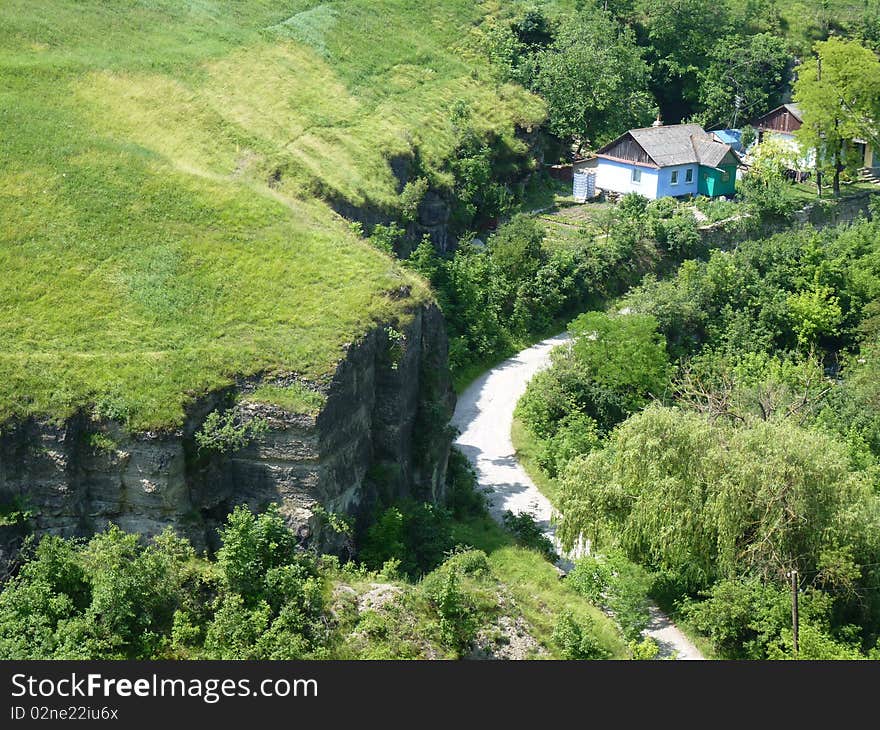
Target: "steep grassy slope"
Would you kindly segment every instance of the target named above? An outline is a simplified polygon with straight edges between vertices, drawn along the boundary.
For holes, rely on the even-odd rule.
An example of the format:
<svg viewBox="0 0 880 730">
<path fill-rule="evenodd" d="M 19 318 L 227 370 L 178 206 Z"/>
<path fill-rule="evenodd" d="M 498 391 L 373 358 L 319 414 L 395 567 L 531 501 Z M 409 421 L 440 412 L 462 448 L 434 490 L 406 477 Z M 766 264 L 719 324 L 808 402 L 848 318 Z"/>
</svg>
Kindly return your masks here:
<svg viewBox="0 0 880 730">
<path fill-rule="evenodd" d="M 513 87 L 496 88 L 479 62 L 460 44 L 485 10 L 467 1 L 356 0 L 324 3 L 301 1 L 121 0 L 7 0 L 0 9 L 0 419 L 31 414 L 60 418 L 85 405 L 140 429 L 179 425 L 187 400 L 245 373 L 285 371 L 316 379 L 332 371 L 345 345 L 378 321 L 404 316 L 406 307 L 429 296 L 426 288 L 381 254 L 360 243 L 322 200 L 329 198 L 394 207 L 399 192 L 388 158 L 419 153 L 424 165 L 439 172 L 454 143 L 449 107 L 464 102 L 482 128 L 494 130 L 515 146 L 514 125 L 535 123 L 544 113 L 536 99 Z M 406 284 L 413 289 L 410 301 L 393 294 Z"/>
</svg>

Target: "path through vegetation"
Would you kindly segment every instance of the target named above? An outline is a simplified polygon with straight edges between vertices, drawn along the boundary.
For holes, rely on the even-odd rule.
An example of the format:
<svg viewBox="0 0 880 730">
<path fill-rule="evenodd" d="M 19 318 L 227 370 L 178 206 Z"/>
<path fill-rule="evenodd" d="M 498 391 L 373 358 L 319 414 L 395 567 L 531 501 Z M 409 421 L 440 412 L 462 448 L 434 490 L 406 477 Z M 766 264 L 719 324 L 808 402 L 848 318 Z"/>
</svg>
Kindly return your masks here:
<svg viewBox="0 0 880 730">
<path fill-rule="evenodd" d="M 552 523 L 553 508 L 547 497 L 542 494 L 517 460 L 510 436 L 514 410 L 530 379 L 538 372 L 550 364 L 550 353 L 553 348 L 566 342 L 569 335 L 562 334 L 542 341 L 487 371 L 477 379 L 459 396 L 452 424 L 461 432 L 456 444 L 475 468 L 480 486 L 487 490 L 491 515 L 500 522 L 507 509 L 516 514 L 529 511 L 547 536 L 556 542 Z M 651 610 L 652 621 L 646 633 L 659 643 L 662 657 L 674 655 L 679 659 L 704 659 L 699 651 L 664 614 L 652 605 Z"/>
</svg>

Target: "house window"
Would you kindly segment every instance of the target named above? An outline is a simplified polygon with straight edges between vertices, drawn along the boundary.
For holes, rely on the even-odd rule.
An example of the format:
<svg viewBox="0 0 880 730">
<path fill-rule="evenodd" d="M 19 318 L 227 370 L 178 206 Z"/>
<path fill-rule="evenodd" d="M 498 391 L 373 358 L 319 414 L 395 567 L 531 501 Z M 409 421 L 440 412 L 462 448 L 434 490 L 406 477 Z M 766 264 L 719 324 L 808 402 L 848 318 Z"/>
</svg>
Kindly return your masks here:
<svg viewBox="0 0 880 730">
<path fill-rule="evenodd" d="M 637 168 L 632 168 L 632 182 L 637 183 L 641 182 L 641 170 Z"/>
<path fill-rule="evenodd" d="M 724 182 L 728 182 L 730 177 L 730 175 L 728 171 L 722 171 L 720 177 L 721 181 Z"/>
<path fill-rule="evenodd" d="M 693 169 L 689 167 L 686 171 L 685 180 L 686 183 L 692 183 L 693 179 Z"/>
<path fill-rule="evenodd" d="M 677 185 L 678 183 L 678 172 L 679 171 L 675 170 L 671 172 L 671 177 L 670 181 L 671 185 Z"/>
</svg>

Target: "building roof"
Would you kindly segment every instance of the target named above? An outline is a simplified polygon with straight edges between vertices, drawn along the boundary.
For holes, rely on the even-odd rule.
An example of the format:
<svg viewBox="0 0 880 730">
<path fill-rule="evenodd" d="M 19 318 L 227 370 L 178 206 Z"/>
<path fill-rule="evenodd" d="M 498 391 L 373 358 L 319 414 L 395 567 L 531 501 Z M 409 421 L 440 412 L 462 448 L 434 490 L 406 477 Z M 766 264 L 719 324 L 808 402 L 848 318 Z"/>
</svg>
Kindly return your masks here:
<svg viewBox="0 0 880 730">
<path fill-rule="evenodd" d="M 688 164 L 699 164 L 711 167 L 717 167 L 731 151 L 731 145 L 718 141 L 712 134 L 705 132 L 698 124 L 678 124 L 634 129 L 599 150 L 596 155 L 614 157 L 613 151 L 627 136 L 631 137 L 651 160 L 659 167 L 664 167 Z"/>
<path fill-rule="evenodd" d="M 713 135 L 721 142 L 730 145 L 732 149 L 737 150 L 741 149 L 742 131 L 735 129 L 719 129 L 712 132 Z"/>
<path fill-rule="evenodd" d="M 798 121 L 803 122 L 803 117 L 799 105 L 795 103 L 787 103 L 782 105 L 785 109 L 789 111 Z"/>
<path fill-rule="evenodd" d="M 787 132 L 791 132 L 797 129 L 803 122 L 803 117 L 799 105 L 792 103 L 785 103 L 769 111 L 756 119 L 752 122 L 752 126 L 761 129 L 768 129 L 774 131 Z"/>
</svg>

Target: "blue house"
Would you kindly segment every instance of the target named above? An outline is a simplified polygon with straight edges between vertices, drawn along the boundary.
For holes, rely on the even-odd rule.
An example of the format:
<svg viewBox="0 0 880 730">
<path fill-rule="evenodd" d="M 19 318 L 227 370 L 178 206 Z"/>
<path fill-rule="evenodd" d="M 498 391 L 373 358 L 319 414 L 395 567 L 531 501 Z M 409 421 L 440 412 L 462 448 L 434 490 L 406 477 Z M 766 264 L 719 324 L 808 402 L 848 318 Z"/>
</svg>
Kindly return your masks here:
<svg viewBox="0 0 880 730">
<path fill-rule="evenodd" d="M 663 125 L 658 122 L 652 127 L 631 130 L 597 151 L 596 188 L 623 194 L 633 192 L 638 193 L 649 199 L 703 195 L 711 197 L 734 194 L 736 174 L 739 159 L 730 146 L 695 124 Z"/>
</svg>

